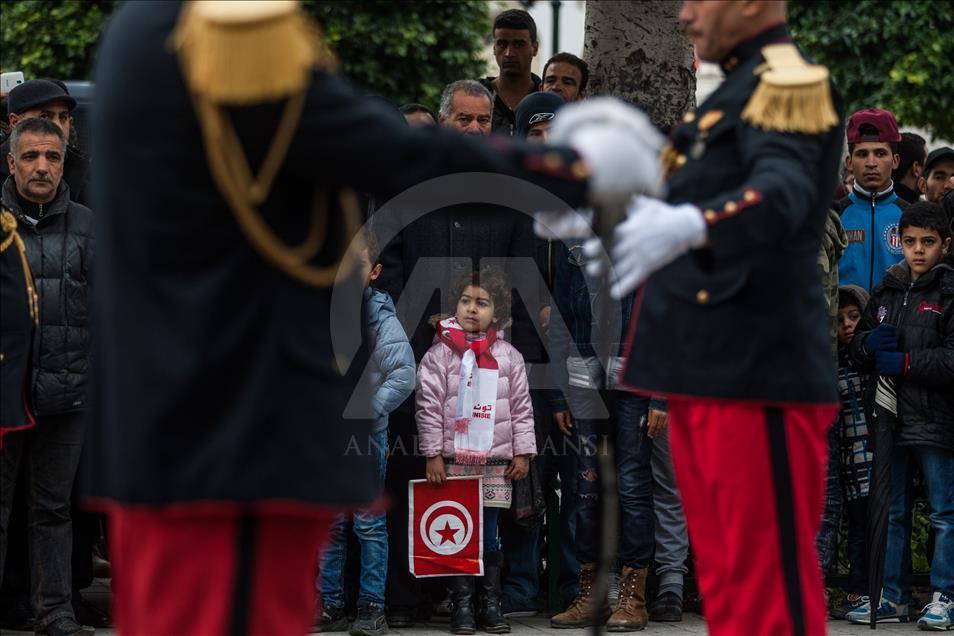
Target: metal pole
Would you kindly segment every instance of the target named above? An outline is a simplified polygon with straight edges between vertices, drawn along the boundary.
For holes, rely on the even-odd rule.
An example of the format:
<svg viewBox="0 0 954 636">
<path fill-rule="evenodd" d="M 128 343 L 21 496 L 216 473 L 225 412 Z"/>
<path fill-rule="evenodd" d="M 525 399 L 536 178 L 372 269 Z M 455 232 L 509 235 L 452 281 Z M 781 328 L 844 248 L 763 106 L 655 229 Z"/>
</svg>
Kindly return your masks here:
<svg viewBox="0 0 954 636">
<path fill-rule="evenodd" d="M 552 48 L 551 57 L 559 52 L 560 52 L 560 40 L 559 36 L 560 30 L 560 22 L 559 20 L 561 4 L 562 4 L 561 0 L 551 0 L 552 14 L 553 14 L 552 35 L 551 39 L 552 43 Z"/>
</svg>

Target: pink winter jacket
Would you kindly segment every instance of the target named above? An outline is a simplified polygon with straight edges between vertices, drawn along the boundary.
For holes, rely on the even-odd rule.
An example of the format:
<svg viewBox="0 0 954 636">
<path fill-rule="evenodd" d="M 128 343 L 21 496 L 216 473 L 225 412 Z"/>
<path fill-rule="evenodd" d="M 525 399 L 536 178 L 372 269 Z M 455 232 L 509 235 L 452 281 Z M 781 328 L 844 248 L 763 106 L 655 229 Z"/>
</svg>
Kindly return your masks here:
<svg viewBox="0 0 954 636">
<path fill-rule="evenodd" d="M 422 360 L 417 374 L 416 417 L 421 452 L 427 457 L 441 455 L 447 458 L 454 457 L 454 437 L 453 426 L 457 403 L 457 390 L 461 359 L 450 347 L 439 341 L 433 344 Z M 511 459 L 516 455 L 535 455 L 536 451 L 533 412 L 524 362 L 520 353 L 508 342 L 498 339 L 491 347 L 491 352 L 497 361 L 499 369 L 493 445 L 489 457 L 493 459 Z"/>
</svg>

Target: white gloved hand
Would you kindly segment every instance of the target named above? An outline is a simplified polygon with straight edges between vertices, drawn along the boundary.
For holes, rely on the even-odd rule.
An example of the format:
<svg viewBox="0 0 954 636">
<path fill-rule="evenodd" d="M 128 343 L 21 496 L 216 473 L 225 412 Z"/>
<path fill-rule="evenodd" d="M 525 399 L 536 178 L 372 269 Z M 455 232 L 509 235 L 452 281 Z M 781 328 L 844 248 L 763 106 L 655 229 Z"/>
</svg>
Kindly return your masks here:
<svg viewBox="0 0 954 636">
<path fill-rule="evenodd" d="M 664 188 L 659 159 L 665 140 L 643 112 L 615 98 L 600 97 L 566 105 L 556 114 L 550 133 L 550 143 L 569 145 L 583 157 L 590 170 L 590 199 L 593 204 L 603 206 L 622 206 L 634 193 L 662 196 Z"/>
<path fill-rule="evenodd" d="M 593 213 L 592 209 L 582 209 L 578 210 L 570 210 L 563 212 L 545 212 L 541 211 L 534 213 L 534 229 L 536 236 L 546 239 L 590 238 L 593 234 L 592 223 Z"/>
<path fill-rule="evenodd" d="M 707 239 L 707 225 L 701 212 L 696 206 L 689 204 L 672 205 L 660 200 L 638 195 L 630 203 L 627 209 L 627 218 L 615 228 L 612 250 L 612 281 L 611 294 L 618 299 L 635 289 L 653 272 L 666 265 L 689 250 L 704 245 Z M 594 238 L 584 243 L 584 252 L 588 258 L 587 271 L 591 276 L 598 276 L 602 271 L 604 259 L 602 242 Z"/>
</svg>

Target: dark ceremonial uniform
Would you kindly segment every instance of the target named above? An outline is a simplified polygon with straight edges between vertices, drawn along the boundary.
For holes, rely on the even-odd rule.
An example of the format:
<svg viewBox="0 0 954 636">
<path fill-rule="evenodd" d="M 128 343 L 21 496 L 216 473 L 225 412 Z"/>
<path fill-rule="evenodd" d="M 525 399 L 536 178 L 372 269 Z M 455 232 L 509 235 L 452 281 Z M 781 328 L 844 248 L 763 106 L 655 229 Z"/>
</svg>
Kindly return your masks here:
<svg viewBox="0 0 954 636">
<path fill-rule="evenodd" d="M 822 584 L 814 543 L 821 514 L 827 427 L 831 424 L 838 398 L 828 339 L 828 318 L 816 263 L 842 145 L 841 110 L 833 107 L 827 71 L 805 63 L 781 24 L 738 46 L 722 64 L 726 81 L 675 129 L 664 160 L 670 172 L 668 202 L 696 204 L 708 224 L 708 245 L 680 257 L 651 277 L 637 298 L 624 383 L 640 392 L 669 397 L 672 450 L 698 566 L 711 634 L 822 634 L 826 623 Z"/>
<path fill-rule="evenodd" d="M 34 419 L 27 402 L 29 379 L 28 373 L 32 348 L 31 344 L 37 318 L 37 302 L 31 271 L 25 255 L 24 244 L 18 235 L 16 219 L 9 210 L 3 207 L 0 211 L 0 304 L 3 308 L 0 312 L 0 448 L 2 448 L 2 435 L 34 426 Z M 0 504 L 9 504 L 12 494 L 5 491 Z M 3 478 L 11 477 L 11 485 L 16 475 Z"/>
<path fill-rule="evenodd" d="M 118 625 L 132 633 L 304 632 L 314 599 L 314 555 L 330 516 L 338 507 L 366 504 L 376 496 L 372 457 L 347 451 L 352 440 L 365 449 L 371 422 L 342 416 L 364 366 L 360 354 L 344 376 L 338 369 L 331 330 L 361 332 L 361 279 L 355 270 L 336 286 L 335 294 L 352 295 L 355 304 L 347 323 L 330 324 L 332 288 L 307 284 L 271 261 L 282 255 L 259 250 L 240 227 L 236 187 L 206 155 L 229 142 L 228 129 L 209 136 L 196 96 L 187 89 L 182 62 L 167 46 L 183 5 L 176 3 L 127 3 L 115 14 L 99 52 L 94 138 L 103 156 L 93 179 L 99 219 L 96 303 L 96 416 L 91 421 L 86 445 L 91 457 L 90 493 L 113 510 Z M 497 149 L 473 139 L 436 129 L 411 129 L 386 107 L 356 97 L 343 80 L 319 70 L 306 76 L 302 114 L 259 213 L 271 230 L 286 245 L 300 245 L 309 231 L 316 192 L 333 192 L 346 185 L 362 191 L 399 192 L 415 183 L 450 172 L 477 171 L 527 176 L 575 205 L 584 201 L 583 167 L 572 150 L 539 150 L 502 141 Z M 290 99 L 226 108 L 226 116 L 254 173 L 263 164 Z M 325 241 L 308 266 L 334 265 L 353 235 L 341 209 L 333 205 L 321 221 Z M 292 607 L 283 618 L 267 613 Z"/>
</svg>

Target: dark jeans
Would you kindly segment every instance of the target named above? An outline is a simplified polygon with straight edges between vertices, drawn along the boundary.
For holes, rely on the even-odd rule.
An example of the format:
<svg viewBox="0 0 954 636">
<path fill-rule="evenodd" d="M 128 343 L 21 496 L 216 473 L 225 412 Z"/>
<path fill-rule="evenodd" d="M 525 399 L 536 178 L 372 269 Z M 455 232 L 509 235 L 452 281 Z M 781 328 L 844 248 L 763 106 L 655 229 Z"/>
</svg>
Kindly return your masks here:
<svg viewBox="0 0 954 636">
<path fill-rule="evenodd" d="M 844 504 L 844 498 L 841 480 L 841 453 L 839 435 L 841 430 L 837 420 L 834 426 L 830 427 L 828 435 L 828 455 L 825 488 L 825 496 L 822 520 L 816 542 L 821 567 L 823 574 L 827 574 L 835 564 L 839 539 L 839 533 Z"/>
<path fill-rule="evenodd" d="M 62 617 L 73 617 L 71 602 L 72 586 L 71 577 L 72 533 L 70 513 L 70 496 L 82 448 L 85 423 L 83 413 L 38 418 L 35 429 L 6 436 L 0 455 L 0 573 L 2 573 L 7 544 L 7 530 L 13 491 L 20 462 L 25 461 L 26 469 L 32 605 L 37 626 L 45 626 Z"/>
<path fill-rule="evenodd" d="M 531 390 L 537 436 L 537 463 L 547 489 L 556 488 L 556 478 L 559 474 L 560 510 L 560 564 L 548 564 L 548 568 L 559 567 L 559 589 L 563 600 L 567 603 L 577 596 L 579 569 L 575 552 L 575 520 L 576 458 L 571 445 L 553 423 L 551 410 L 547 400 L 548 392 Z M 501 515 L 499 526 L 500 538 L 507 565 L 507 572 L 502 585 L 503 595 L 511 608 L 536 609 L 540 594 L 540 571 L 543 536 L 547 531 L 545 523 L 534 528 L 526 528 L 516 525 L 510 513 Z"/>
<path fill-rule="evenodd" d="M 386 602 L 389 607 L 417 607 L 423 600 L 420 581 L 409 572 L 408 555 L 408 480 L 425 478 L 425 458 L 417 453 L 416 426 L 412 412 L 400 409 L 391 413 L 389 421 L 389 441 L 392 454 L 388 457 L 385 481 L 385 491 L 391 504 L 387 514 L 388 534 L 388 567 L 386 583 Z"/>
<path fill-rule="evenodd" d="M 849 566 L 848 581 L 846 591 L 851 594 L 868 595 L 868 584 L 867 563 L 868 557 L 867 542 L 868 496 L 856 499 L 845 501 L 845 507 L 847 522 L 847 545 L 846 549 Z"/>
<path fill-rule="evenodd" d="M 654 522 L 651 458 L 653 445 L 647 434 L 647 423 L 649 399 L 622 391 L 601 392 L 610 414 L 610 421 L 587 418 L 595 391 L 571 391 L 570 404 L 575 423 L 574 430 L 579 450 L 577 492 L 577 555 L 580 563 L 593 563 L 598 560 L 600 535 L 600 482 L 598 453 L 607 452 L 604 435 L 609 434 L 613 438 L 620 512 L 620 535 L 618 557 L 622 565 L 637 568 L 645 568 L 651 564 L 654 547 Z"/>
</svg>

